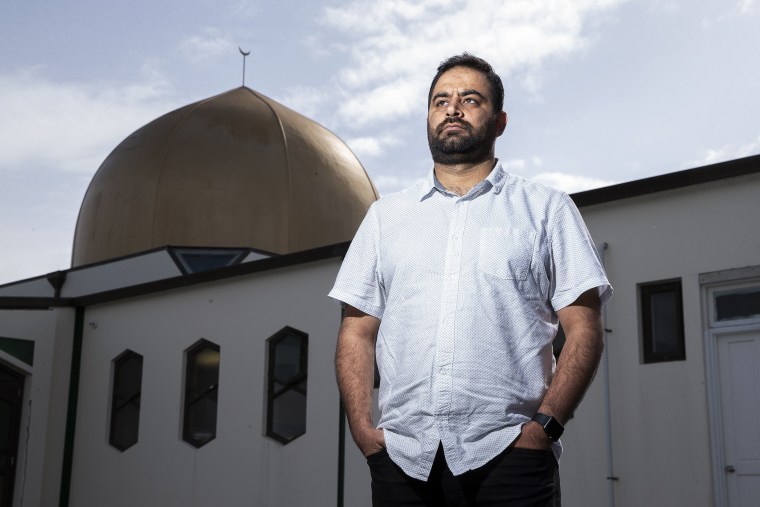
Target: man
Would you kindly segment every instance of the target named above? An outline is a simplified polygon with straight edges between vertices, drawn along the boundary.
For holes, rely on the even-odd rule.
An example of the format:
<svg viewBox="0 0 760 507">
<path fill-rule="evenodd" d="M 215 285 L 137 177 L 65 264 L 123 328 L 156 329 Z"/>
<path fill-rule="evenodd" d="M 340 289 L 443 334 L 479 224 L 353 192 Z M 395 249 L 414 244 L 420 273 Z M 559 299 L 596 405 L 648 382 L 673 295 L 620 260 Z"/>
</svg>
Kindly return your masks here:
<svg viewBox="0 0 760 507">
<path fill-rule="evenodd" d="M 591 238 L 575 206 L 566 194 L 506 173 L 495 157 L 495 139 L 503 133 L 507 124 L 501 80 L 486 61 L 465 53 L 442 62 L 429 90 L 427 130 L 434 166 L 424 186 L 385 196 L 371 206 L 347 254 L 330 296 L 345 304 L 336 357 L 337 378 L 352 435 L 371 467 L 373 506 L 559 506 L 558 461 L 562 449 L 558 439 L 592 379 L 604 346 L 599 309 L 612 293 Z M 371 409 L 375 359 L 378 365 L 380 421 L 373 425 Z M 555 369 L 552 344 L 559 322 L 567 340 Z"/>
</svg>

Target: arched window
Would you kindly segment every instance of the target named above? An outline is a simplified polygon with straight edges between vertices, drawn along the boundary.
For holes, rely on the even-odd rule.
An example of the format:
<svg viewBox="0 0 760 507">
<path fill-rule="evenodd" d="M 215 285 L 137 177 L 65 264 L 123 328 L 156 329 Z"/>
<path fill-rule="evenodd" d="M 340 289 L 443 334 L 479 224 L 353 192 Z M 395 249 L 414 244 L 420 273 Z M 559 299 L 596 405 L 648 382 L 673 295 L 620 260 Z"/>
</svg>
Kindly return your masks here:
<svg viewBox="0 0 760 507">
<path fill-rule="evenodd" d="M 130 350 L 126 350 L 112 361 L 112 396 L 109 440 L 109 444 L 122 452 L 138 442 L 143 356 Z"/>
<path fill-rule="evenodd" d="M 285 327 L 267 340 L 268 356 L 267 426 L 266 434 L 285 445 L 306 432 L 306 426 L 307 377 L 308 359 L 308 334 L 289 327 Z"/>
<path fill-rule="evenodd" d="M 213 440 L 216 436 L 218 386 L 220 359 L 220 346 L 203 339 L 195 344 L 186 351 L 183 430 L 183 440 L 196 447 L 200 447 Z"/>
</svg>

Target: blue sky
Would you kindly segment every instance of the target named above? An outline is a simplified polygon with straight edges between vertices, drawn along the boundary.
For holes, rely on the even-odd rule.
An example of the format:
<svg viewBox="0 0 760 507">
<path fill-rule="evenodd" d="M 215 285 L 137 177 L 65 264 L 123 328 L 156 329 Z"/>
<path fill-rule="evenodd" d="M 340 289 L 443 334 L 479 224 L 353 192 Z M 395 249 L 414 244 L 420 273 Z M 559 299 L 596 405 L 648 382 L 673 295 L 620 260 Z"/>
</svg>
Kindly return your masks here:
<svg viewBox="0 0 760 507">
<path fill-rule="evenodd" d="M 756 54 L 760 46 L 760 0 L 354 0 L 282 0 L 278 2 L 230 0 L 190 0 L 111 2 L 51 0 L 28 1 L 10 0 L 0 3 L 0 178 L 0 284 L 68 267 L 76 216 L 89 180 L 110 151 L 134 130 L 170 110 L 241 85 L 242 59 L 237 47 L 248 50 L 246 85 L 326 125 L 349 144 L 383 194 L 399 189 L 423 177 L 430 166 L 424 127 L 427 86 L 440 60 L 466 50 L 490 60 L 505 82 L 509 126 L 497 145 L 497 154 L 510 171 L 572 192 L 760 153 L 760 71 Z"/>
</svg>

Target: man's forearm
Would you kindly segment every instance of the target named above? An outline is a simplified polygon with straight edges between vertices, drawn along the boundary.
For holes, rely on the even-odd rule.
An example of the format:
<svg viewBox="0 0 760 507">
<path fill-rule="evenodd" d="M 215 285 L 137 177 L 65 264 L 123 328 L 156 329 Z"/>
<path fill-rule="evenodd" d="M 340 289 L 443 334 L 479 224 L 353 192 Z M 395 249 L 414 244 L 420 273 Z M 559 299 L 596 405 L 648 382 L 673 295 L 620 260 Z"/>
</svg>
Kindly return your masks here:
<svg viewBox="0 0 760 507">
<path fill-rule="evenodd" d="M 567 341 L 562 351 L 553 380 L 546 394 L 539 410 L 553 416 L 564 424 L 571 418 L 584 395 L 593 378 L 599 363 L 603 350 L 603 340 L 601 328 L 597 329 L 589 328 L 584 330 L 583 335 Z"/>
<path fill-rule="evenodd" d="M 374 379 L 374 347 L 378 320 L 366 315 L 358 316 L 354 308 L 344 317 L 339 335 L 336 353 L 336 372 L 338 385 L 352 435 L 358 447 L 366 455 L 381 448 L 377 442 L 383 438 L 374 427 L 372 420 L 372 395 Z"/>
<path fill-rule="evenodd" d="M 336 370 L 338 385 L 343 403 L 350 423 L 352 427 L 357 423 L 371 423 L 371 412 L 372 392 L 374 376 L 374 344 L 355 336 L 346 336 L 349 334 L 342 331 L 339 337 L 338 346 L 336 353 Z"/>
<path fill-rule="evenodd" d="M 570 419 L 582 399 L 596 372 L 604 347 L 603 336 L 598 296 L 594 288 L 580 297 L 573 306 L 561 311 L 560 318 L 566 334 L 566 341 L 560 356 L 555 374 L 539 410 L 553 416 L 564 424 Z"/>
</svg>

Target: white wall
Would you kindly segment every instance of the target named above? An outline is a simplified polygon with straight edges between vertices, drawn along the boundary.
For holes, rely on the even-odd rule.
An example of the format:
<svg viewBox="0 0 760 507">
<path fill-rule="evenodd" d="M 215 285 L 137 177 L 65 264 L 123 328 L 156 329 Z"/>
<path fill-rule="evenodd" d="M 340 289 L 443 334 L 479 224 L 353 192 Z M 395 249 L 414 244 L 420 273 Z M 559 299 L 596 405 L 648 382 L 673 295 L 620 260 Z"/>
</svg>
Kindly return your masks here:
<svg viewBox="0 0 760 507">
<path fill-rule="evenodd" d="M 72 488 L 71 505 L 86 507 L 152 505 L 185 507 L 207 505 L 295 506 L 306 505 L 335 505 L 337 493 L 339 398 L 334 378 L 333 357 L 340 317 L 339 306 L 327 298 L 341 259 L 332 259 L 115 303 L 88 308 L 85 321 L 97 321 L 97 328 L 85 328 Z M 285 446 L 264 436 L 266 339 L 288 324 L 309 334 L 309 353 L 307 433 Z M 217 438 L 198 450 L 181 440 L 181 412 L 184 351 L 202 337 L 221 346 Z M 128 348 L 144 356 L 139 442 L 122 453 L 108 445 L 109 399 L 112 360 Z"/>
<path fill-rule="evenodd" d="M 702 316 L 699 274 L 714 271 L 760 264 L 760 211 L 757 197 L 760 193 L 760 176 L 752 175 L 584 208 L 581 211 L 596 242 L 607 242 L 607 272 L 616 292 L 608 308 L 610 376 L 613 440 L 616 506 L 713 505 L 710 463 Z M 603 377 L 600 372 L 563 438 L 566 449 L 562 462 L 563 506 L 591 507 L 608 505 L 603 396 Z M 636 284 L 672 278 L 682 278 L 686 349 L 686 360 L 652 364 L 641 364 Z"/>
</svg>

